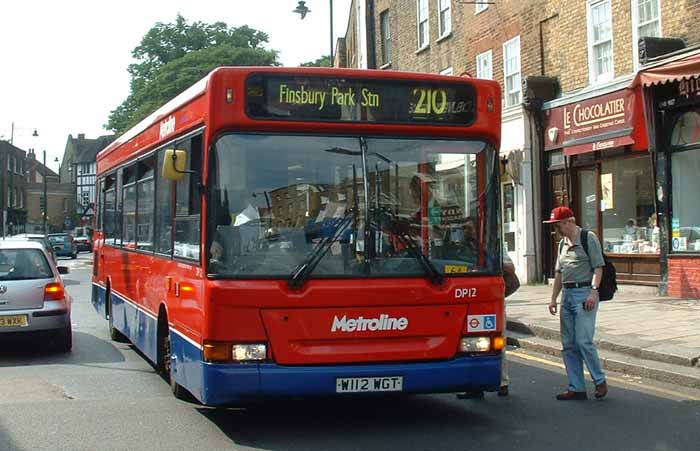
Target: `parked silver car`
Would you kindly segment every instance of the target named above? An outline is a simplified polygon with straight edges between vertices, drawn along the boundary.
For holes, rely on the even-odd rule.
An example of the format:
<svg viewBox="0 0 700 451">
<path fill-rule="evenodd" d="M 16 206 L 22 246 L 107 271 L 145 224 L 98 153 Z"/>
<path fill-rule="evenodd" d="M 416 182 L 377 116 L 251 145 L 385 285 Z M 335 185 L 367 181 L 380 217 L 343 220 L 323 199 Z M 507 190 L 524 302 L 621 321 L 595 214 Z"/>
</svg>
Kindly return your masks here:
<svg viewBox="0 0 700 451">
<path fill-rule="evenodd" d="M 58 267 L 40 242 L 25 240 L 0 240 L 0 340 L 4 334 L 12 334 L 45 331 L 53 332 L 57 349 L 64 352 L 70 351 L 72 347 L 71 310 L 71 299 L 65 288 L 60 275 L 68 273 L 68 267 Z"/>
</svg>

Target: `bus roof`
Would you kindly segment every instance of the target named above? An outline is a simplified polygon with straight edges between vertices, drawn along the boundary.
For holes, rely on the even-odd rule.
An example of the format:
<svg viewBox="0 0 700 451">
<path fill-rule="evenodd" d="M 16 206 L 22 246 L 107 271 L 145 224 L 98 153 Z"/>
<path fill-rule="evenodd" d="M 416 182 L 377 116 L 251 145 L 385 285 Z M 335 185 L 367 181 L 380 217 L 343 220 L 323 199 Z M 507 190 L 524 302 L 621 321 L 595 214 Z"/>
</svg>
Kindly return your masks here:
<svg viewBox="0 0 700 451">
<path fill-rule="evenodd" d="M 155 136 L 135 141 L 132 150 L 138 153 L 154 147 L 164 141 L 171 139 L 171 134 L 163 135 L 162 129 L 159 137 L 156 128 L 160 123 L 161 129 L 164 122 L 174 114 L 193 102 L 202 101 L 199 112 L 203 113 L 208 112 L 208 99 L 206 95 L 213 83 L 214 79 L 220 77 L 224 78 L 241 74 L 266 73 L 295 76 L 300 75 L 338 77 L 354 77 L 368 79 L 373 79 L 427 81 L 449 81 L 463 83 L 467 81 L 478 89 L 486 88 L 495 89 L 499 92 L 496 100 L 497 106 L 494 111 L 500 116 L 500 86 L 497 82 L 490 80 L 484 80 L 460 76 L 447 76 L 427 73 L 339 68 L 299 67 L 295 68 L 263 66 L 239 66 L 235 67 L 223 66 L 213 70 L 203 78 L 166 103 L 119 137 L 97 155 L 98 163 L 115 150 L 133 141 L 141 135 L 148 133 Z M 188 129 L 193 129 L 204 123 L 204 117 L 200 121 L 195 120 L 188 124 Z M 489 134 L 496 136 L 496 140 L 500 141 L 500 129 L 496 133 L 491 130 Z M 178 124 L 177 134 L 187 130 Z"/>
</svg>

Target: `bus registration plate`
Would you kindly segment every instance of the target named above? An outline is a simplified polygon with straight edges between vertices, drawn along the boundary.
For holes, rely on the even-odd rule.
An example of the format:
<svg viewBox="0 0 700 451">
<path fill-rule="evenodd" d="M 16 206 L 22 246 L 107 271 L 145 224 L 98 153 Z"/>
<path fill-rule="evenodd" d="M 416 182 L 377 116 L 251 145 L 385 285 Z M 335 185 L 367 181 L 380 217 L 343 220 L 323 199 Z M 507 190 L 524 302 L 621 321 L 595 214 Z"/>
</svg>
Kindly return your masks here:
<svg viewBox="0 0 700 451">
<path fill-rule="evenodd" d="M 336 393 L 350 393 L 373 392 L 397 392 L 403 390 L 403 376 L 390 376 L 386 377 L 369 377 L 347 378 L 336 378 Z"/>
</svg>

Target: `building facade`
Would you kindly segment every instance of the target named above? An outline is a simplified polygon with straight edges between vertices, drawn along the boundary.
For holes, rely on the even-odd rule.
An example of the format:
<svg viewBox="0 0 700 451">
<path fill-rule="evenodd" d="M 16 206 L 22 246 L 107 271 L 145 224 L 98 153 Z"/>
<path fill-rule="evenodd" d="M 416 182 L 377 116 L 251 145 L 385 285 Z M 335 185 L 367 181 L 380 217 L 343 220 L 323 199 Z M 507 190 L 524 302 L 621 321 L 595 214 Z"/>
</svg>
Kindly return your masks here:
<svg viewBox="0 0 700 451">
<path fill-rule="evenodd" d="M 581 226 L 597 232 L 606 253 L 616 266 L 619 282 L 655 286 L 661 294 L 688 295 L 688 291 L 668 290 L 670 277 L 668 253 L 669 244 L 665 235 L 667 216 L 658 200 L 659 162 L 654 147 L 653 127 L 650 123 L 650 91 L 633 82 L 637 73 L 642 72 L 651 54 L 700 42 L 700 31 L 688 18 L 700 11 L 697 1 L 643 0 L 548 1 L 549 12 L 543 31 L 543 75 L 553 77 L 558 83 L 562 93 L 554 99 L 541 98 L 541 107 L 532 112 L 532 117 L 542 122 L 538 146 L 541 150 L 542 202 L 545 211 L 559 205 L 571 206 Z M 552 234 L 548 226 L 542 226 L 544 271 L 549 276 L 553 275 L 558 237 Z"/>
<path fill-rule="evenodd" d="M 541 222 L 553 206 L 570 205 L 582 225 L 598 234 L 609 257 L 614 261 L 620 282 L 656 286 L 661 294 L 692 296 L 700 276 L 687 268 L 700 266 L 695 254 L 696 241 L 700 252 L 700 236 L 695 239 L 696 220 L 688 207 L 677 206 L 683 186 L 681 169 L 694 167 L 693 153 L 678 153 L 681 144 L 671 146 L 671 137 L 658 136 L 659 130 L 693 130 L 692 101 L 695 97 L 693 67 L 687 64 L 685 74 L 669 80 L 666 89 L 635 83 L 635 74 L 644 72 L 658 55 L 700 43 L 700 29 L 693 20 L 700 12 L 698 0 L 507 0 L 483 3 L 442 0 L 377 0 L 364 2 L 374 24 L 365 28 L 374 42 L 376 67 L 383 69 L 473 76 L 498 80 L 503 88 L 503 121 L 501 155 L 504 166 L 502 193 L 504 243 L 520 277 L 530 282 L 553 276 L 558 236 Z M 695 148 L 691 134 L 683 143 L 684 150 Z M 355 42 L 356 25 L 348 24 L 349 38 Z M 692 159 L 674 169 L 672 159 Z M 353 8 L 350 21 L 361 19 Z M 684 106 L 667 114 L 670 105 Z M 674 93 L 685 101 L 669 99 Z M 680 207 L 684 217 L 673 216 Z"/>
<path fill-rule="evenodd" d="M 27 221 L 25 170 L 25 162 L 26 152 L 5 141 L 0 141 L 0 236 L 23 232 Z"/>
<path fill-rule="evenodd" d="M 46 207 L 46 233 L 59 232 L 65 230 L 72 230 L 75 224 L 73 212 L 74 208 L 73 186 L 69 183 L 59 183 L 58 175 L 37 159 L 34 150 L 30 149 L 27 155 L 25 166 L 26 172 L 27 220 L 26 233 L 44 233 L 44 191 L 48 200 Z"/>
<path fill-rule="evenodd" d="M 96 186 L 96 156 L 98 152 L 108 146 L 114 139 L 114 135 L 107 135 L 94 139 L 85 138 L 85 134 L 79 134 L 75 139 L 69 134 L 59 171 L 61 183 L 71 183 L 74 187 L 73 211 L 78 219 L 77 225 L 91 225 L 95 216 Z"/>
<path fill-rule="evenodd" d="M 503 121 L 501 155 L 504 169 L 501 190 L 504 225 L 503 229 L 504 245 L 521 279 L 532 283 L 542 279 L 537 253 L 540 228 L 530 212 L 540 210 L 537 171 L 533 170 L 535 159 L 531 144 L 534 124 L 529 122 L 522 103 L 523 97 L 522 79 L 529 75 L 539 75 L 540 65 L 533 53 L 539 49 L 539 36 L 535 15 L 543 12 L 536 6 L 545 2 L 507 0 L 492 4 L 477 4 L 446 0 L 377 0 L 366 2 L 366 11 L 372 11 L 371 22 L 365 29 L 374 34 L 368 41 L 374 44 L 374 58 L 370 57 L 379 69 L 470 76 L 498 80 L 503 87 Z M 351 23 L 360 16 L 352 8 L 347 40 L 355 41 L 356 30 L 361 29 Z M 351 63 L 353 58 L 347 58 L 348 66 L 355 67 Z M 348 52 L 353 48 L 347 44 Z"/>
</svg>

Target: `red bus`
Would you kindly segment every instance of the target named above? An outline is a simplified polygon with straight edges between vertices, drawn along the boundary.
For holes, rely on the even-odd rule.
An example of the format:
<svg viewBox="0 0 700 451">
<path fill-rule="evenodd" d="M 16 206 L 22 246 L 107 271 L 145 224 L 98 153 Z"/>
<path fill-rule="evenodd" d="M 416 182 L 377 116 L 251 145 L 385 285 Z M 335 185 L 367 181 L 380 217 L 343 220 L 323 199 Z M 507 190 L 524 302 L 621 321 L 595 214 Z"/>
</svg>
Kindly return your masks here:
<svg viewBox="0 0 700 451">
<path fill-rule="evenodd" d="M 108 321 L 112 338 L 131 341 L 169 380 L 176 397 L 188 392 L 205 405 L 237 404 L 254 398 L 385 393 L 433 393 L 499 389 L 505 323 L 499 204 L 500 89 L 497 82 L 458 77 L 384 71 L 310 68 L 219 67 L 115 141 L 97 156 L 99 204 L 94 256 L 93 304 Z"/>
</svg>

